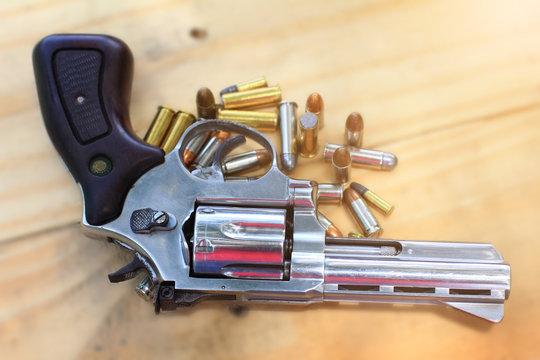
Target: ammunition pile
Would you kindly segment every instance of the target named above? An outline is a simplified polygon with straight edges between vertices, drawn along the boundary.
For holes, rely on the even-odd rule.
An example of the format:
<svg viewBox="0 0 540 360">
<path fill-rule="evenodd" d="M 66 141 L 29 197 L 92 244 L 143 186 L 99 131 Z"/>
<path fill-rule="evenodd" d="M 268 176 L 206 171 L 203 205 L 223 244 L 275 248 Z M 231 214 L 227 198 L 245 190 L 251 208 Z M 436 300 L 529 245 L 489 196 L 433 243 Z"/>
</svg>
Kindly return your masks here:
<svg viewBox="0 0 540 360">
<path fill-rule="evenodd" d="M 213 93 L 205 86 L 196 93 L 196 107 L 199 120 L 218 119 L 239 123 L 261 131 L 276 131 L 279 127 L 281 140 L 280 169 L 285 172 L 291 172 L 297 165 L 299 155 L 308 158 L 313 158 L 318 154 L 320 147 L 318 143 L 319 131 L 324 127 L 324 103 L 320 94 L 314 92 L 308 96 L 304 114 L 297 120 L 297 103 L 287 100 L 283 101 L 280 86 L 269 86 L 265 77 L 259 78 L 229 86 L 219 92 L 222 104 L 216 103 Z M 317 191 L 317 203 L 342 203 L 344 198 L 350 212 L 358 224 L 360 232 L 351 232 L 348 236 L 359 237 L 379 237 L 383 231 L 378 222 L 369 209 L 368 204 L 384 215 L 390 215 L 393 209 L 392 205 L 361 184 L 352 182 L 348 188 L 343 189 L 350 181 L 351 167 L 358 167 L 376 170 L 392 170 L 397 164 L 397 157 L 393 154 L 376 150 L 362 148 L 364 131 L 364 120 L 359 113 L 353 112 L 346 119 L 343 144 L 326 143 L 323 148 L 322 158 L 331 164 L 335 183 L 319 184 Z M 192 114 L 184 111 L 177 112 L 161 105 L 144 139 L 147 143 L 161 148 L 166 154 L 173 151 L 185 130 L 198 119 Z M 193 138 L 186 146 L 182 156 L 185 166 L 192 171 L 212 166 L 217 149 L 232 135 L 227 131 L 217 129 Z M 258 176 L 240 176 L 268 166 L 273 156 L 265 149 L 256 149 L 226 157 L 221 165 L 225 181 L 248 181 L 257 180 Z M 341 237 L 343 233 L 325 216 L 319 211 L 318 217 L 328 236 Z M 274 108 L 274 111 L 259 111 L 260 108 Z"/>
</svg>

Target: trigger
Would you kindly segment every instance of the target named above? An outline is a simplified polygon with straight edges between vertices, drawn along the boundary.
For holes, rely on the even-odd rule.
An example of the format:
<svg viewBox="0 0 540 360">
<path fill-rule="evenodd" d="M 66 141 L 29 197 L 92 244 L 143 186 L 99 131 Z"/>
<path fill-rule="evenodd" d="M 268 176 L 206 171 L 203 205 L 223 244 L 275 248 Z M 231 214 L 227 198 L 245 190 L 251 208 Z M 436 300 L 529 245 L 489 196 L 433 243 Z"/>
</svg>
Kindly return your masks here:
<svg viewBox="0 0 540 360">
<path fill-rule="evenodd" d="M 135 252 L 135 256 L 132 262 L 123 267 L 117 271 L 108 275 L 109 281 L 112 283 L 116 283 L 132 279 L 137 276 L 140 271 L 148 269 L 146 260 L 139 254 Z"/>
</svg>

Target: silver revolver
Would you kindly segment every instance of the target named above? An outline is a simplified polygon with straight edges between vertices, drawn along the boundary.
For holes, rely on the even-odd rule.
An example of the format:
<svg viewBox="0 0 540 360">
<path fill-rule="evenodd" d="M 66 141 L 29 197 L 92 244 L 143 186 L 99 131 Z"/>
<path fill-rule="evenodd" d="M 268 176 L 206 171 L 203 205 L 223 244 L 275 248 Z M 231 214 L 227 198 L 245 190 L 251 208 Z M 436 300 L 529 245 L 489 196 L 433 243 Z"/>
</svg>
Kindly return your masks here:
<svg viewBox="0 0 540 360">
<path fill-rule="evenodd" d="M 133 278 L 141 272 L 147 274 L 137 290 L 154 303 L 156 311 L 172 310 L 206 300 L 214 300 L 244 304 L 261 303 L 311 304 L 325 301 L 430 304 L 445 304 L 493 322 L 501 321 L 510 289 L 510 267 L 491 244 L 437 242 L 327 237 L 317 215 L 317 182 L 289 178 L 278 168 L 276 151 L 267 137 L 251 128 L 222 120 L 198 121 L 186 130 L 175 149 L 167 155 L 160 149 L 143 142 L 131 130 L 128 114 L 133 62 L 130 50 L 121 40 L 103 35 L 52 35 L 42 40 L 34 49 L 33 60 L 39 99 L 46 127 L 53 143 L 82 191 L 84 202 L 82 226 L 91 235 L 110 239 L 135 255 L 132 262 L 108 277 L 113 283 Z M 254 140 L 272 155 L 271 167 L 261 178 L 246 182 L 226 181 L 221 165 L 227 155 L 247 138 Z M 210 165 L 192 172 L 185 165 L 181 156 L 191 140 L 218 129 L 236 134 L 219 147 Z"/>
</svg>

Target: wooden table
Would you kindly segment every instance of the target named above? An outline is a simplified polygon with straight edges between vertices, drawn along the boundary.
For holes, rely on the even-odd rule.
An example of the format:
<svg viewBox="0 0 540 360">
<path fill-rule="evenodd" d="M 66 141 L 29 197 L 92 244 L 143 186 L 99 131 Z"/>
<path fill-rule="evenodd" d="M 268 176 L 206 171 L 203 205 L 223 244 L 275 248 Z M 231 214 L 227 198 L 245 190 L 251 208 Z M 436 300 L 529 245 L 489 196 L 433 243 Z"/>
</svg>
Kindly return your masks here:
<svg viewBox="0 0 540 360">
<path fill-rule="evenodd" d="M 242 1 L 105 1 L 27 0 L 0 4 L 0 132 L 3 136 L 0 157 L 0 359 L 55 358 L 296 359 L 420 359 L 538 359 L 540 355 L 540 267 L 537 230 L 540 198 L 540 41 L 540 3 L 536 1 L 345 1 L 256 2 Z M 194 112 L 195 92 L 203 85 L 216 91 L 235 82 L 265 74 L 272 84 L 280 84 L 285 98 L 303 104 L 311 91 L 321 92 L 326 102 L 326 123 L 320 141 L 341 141 L 346 115 L 359 110 L 365 118 L 365 146 L 395 152 L 401 161 L 394 172 L 381 172 L 353 169 L 353 177 L 397 205 L 390 218 L 379 217 L 387 238 L 492 242 L 512 266 L 512 288 L 503 323 L 493 325 L 453 309 L 432 306 L 342 305 L 333 304 L 307 307 L 257 307 L 238 317 L 219 305 L 202 305 L 193 309 L 155 316 L 151 307 L 133 293 L 134 282 L 110 285 L 105 277 L 130 259 L 112 245 L 83 236 L 80 231 L 81 195 L 51 144 L 42 123 L 31 65 L 31 49 L 44 35 L 59 32 L 106 33 L 122 38 L 133 50 L 136 67 L 130 117 L 137 133 L 143 136 L 159 104 Z M 320 160 L 302 159 L 293 177 L 330 181 L 329 167 Z M 343 206 L 325 206 L 323 210 L 346 233 L 356 227 Z"/>
</svg>

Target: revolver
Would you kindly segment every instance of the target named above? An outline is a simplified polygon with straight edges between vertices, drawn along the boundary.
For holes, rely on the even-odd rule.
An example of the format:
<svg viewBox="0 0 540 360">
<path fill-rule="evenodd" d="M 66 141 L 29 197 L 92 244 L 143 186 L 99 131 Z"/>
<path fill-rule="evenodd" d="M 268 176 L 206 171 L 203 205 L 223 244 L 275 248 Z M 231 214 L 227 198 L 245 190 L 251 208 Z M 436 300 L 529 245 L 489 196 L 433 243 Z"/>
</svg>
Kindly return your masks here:
<svg viewBox="0 0 540 360">
<path fill-rule="evenodd" d="M 146 275 L 137 290 L 154 304 L 156 312 L 188 306 L 204 300 L 212 300 L 244 304 L 255 303 L 308 304 L 326 301 L 431 304 L 445 304 L 493 322 L 501 321 L 510 289 L 510 267 L 491 244 L 438 242 L 327 237 L 317 215 L 317 182 L 290 178 L 279 169 L 275 147 L 263 134 L 247 126 L 221 120 L 200 120 L 187 129 L 173 151 L 166 155 L 163 151 L 140 140 L 131 129 L 128 112 L 134 59 L 125 43 L 111 36 L 62 34 L 45 37 L 34 49 L 33 62 L 41 110 L 49 136 L 75 181 L 80 185 L 83 197 L 82 227 L 90 235 L 109 239 L 133 254 L 134 261 L 108 276 L 112 283 L 134 278 L 141 272 Z M 226 155 L 247 139 L 257 142 L 272 155 L 271 165 L 264 175 L 251 181 L 225 181 L 221 164 Z M 187 144 L 196 137 L 214 130 L 223 130 L 236 134 L 221 144 L 209 166 L 190 173 L 182 159 Z"/>
</svg>

